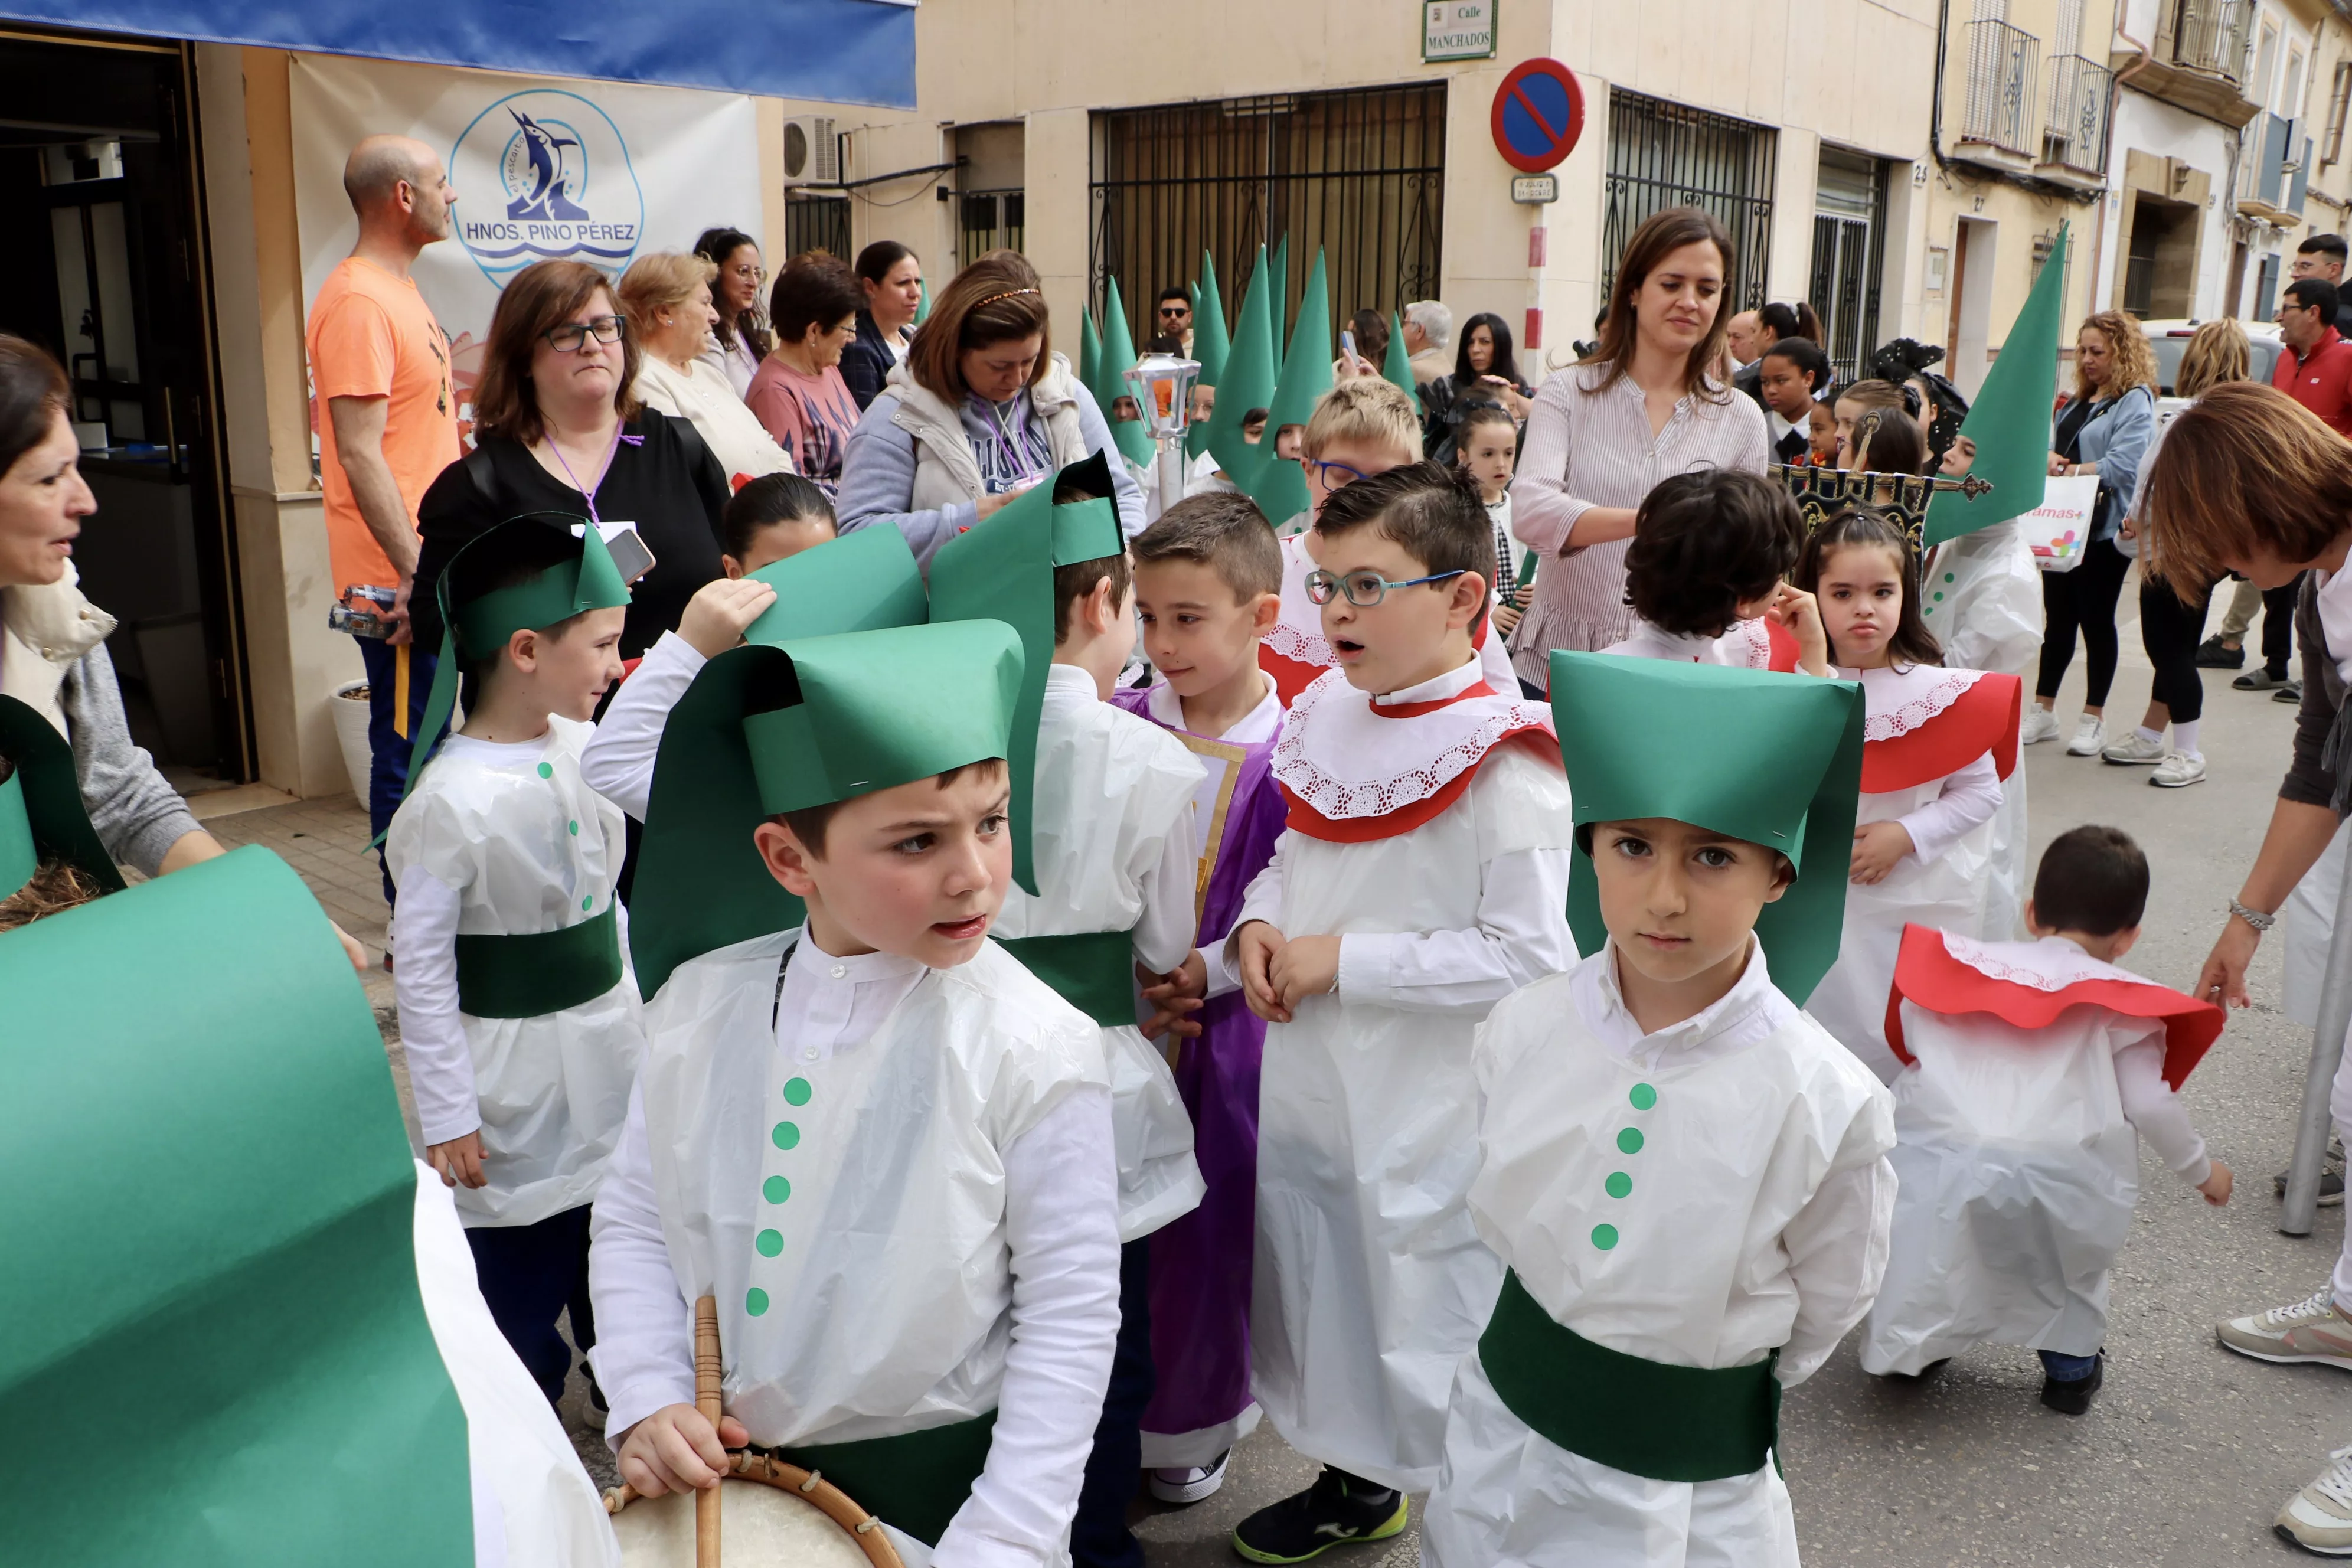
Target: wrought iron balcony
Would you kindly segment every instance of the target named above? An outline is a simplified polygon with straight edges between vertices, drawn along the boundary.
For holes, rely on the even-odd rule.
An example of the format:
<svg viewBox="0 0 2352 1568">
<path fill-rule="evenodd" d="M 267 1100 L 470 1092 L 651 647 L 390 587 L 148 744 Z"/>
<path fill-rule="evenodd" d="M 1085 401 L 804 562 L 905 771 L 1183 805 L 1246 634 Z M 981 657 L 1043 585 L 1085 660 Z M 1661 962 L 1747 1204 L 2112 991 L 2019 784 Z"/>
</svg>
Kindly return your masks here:
<svg viewBox="0 0 2352 1568">
<path fill-rule="evenodd" d="M 2172 31 L 2172 60 L 2178 65 L 2220 77 L 2234 84 L 2243 80 L 2253 17 L 2257 9 L 2255 0 L 2179 0 Z"/>
<path fill-rule="evenodd" d="M 2033 101 L 2038 72 L 2038 38 L 2003 21 L 1979 20 L 1969 23 L 1969 73 L 1961 139 L 2029 158 L 2040 153 Z"/>
<path fill-rule="evenodd" d="M 2114 74 L 2102 65 L 2080 56 L 2064 56 L 2051 60 L 2049 106 L 2044 132 L 2042 162 L 2091 176 L 2104 178 L 2106 169 L 2110 90 Z"/>
</svg>

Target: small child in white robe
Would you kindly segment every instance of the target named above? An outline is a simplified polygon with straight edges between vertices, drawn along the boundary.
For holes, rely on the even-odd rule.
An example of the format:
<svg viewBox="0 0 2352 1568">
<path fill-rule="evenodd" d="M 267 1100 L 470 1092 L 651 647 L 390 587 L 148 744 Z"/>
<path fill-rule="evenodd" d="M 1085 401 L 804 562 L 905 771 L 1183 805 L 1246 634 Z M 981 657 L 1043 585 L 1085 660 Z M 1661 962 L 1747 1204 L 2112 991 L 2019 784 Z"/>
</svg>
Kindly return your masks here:
<svg viewBox="0 0 2352 1568">
<path fill-rule="evenodd" d="M 1626 556 L 1627 595 L 1634 612 L 1629 637 L 1601 651 L 1615 655 L 1828 676 L 1829 646 L 1813 597 L 1784 581 L 1801 558 L 1803 518 L 1787 488 L 1767 478 L 1733 469 L 1707 468 L 1663 479 L 1643 499 Z"/>
</svg>

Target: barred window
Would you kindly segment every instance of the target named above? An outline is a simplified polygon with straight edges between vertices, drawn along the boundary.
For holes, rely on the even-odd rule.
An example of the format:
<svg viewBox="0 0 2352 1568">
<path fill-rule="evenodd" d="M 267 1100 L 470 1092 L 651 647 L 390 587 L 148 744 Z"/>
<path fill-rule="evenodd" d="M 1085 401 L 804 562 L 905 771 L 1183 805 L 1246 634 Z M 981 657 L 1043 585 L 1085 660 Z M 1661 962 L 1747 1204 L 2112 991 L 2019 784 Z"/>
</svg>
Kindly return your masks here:
<svg viewBox="0 0 2352 1568">
<path fill-rule="evenodd" d="M 1730 259 L 1728 294 L 1735 309 L 1755 308 L 1767 302 L 1769 247 L 1777 154 L 1776 130 L 1613 88 L 1610 95 L 1610 134 L 1604 195 L 1601 293 L 1608 299 L 1624 247 L 1643 221 L 1656 212 L 1678 205 L 1696 205 L 1716 215 L 1730 232 L 1736 253 Z"/>
</svg>

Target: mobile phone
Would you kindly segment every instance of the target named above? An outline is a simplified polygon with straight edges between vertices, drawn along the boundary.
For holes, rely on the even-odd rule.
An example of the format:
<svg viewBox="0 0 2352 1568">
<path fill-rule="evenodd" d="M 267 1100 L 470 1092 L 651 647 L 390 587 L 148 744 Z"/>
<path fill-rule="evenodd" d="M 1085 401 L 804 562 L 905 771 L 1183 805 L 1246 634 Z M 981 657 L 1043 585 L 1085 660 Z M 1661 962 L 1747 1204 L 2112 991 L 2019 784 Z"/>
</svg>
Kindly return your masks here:
<svg viewBox="0 0 2352 1568">
<path fill-rule="evenodd" d="M 1343 329 L 1340 334 L 1339 339 L 1343 358 L 1352 362 L 1358 357 L 1355 340 L 1351 330 Z"/>
<path fill-rule="evenodd" d="M 625 584 L 634 584 L 646 574 L 656 564 L 656 559 L 632 524 L 599 526 L 609 552 Z"/>
</svg>

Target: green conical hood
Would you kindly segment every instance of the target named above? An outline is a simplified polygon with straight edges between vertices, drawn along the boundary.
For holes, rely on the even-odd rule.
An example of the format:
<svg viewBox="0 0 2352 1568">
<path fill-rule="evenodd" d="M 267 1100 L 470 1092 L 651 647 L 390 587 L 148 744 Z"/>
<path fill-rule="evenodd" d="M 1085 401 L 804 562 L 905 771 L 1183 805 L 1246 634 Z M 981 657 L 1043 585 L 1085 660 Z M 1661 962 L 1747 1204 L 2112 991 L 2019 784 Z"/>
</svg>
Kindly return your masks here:
<svg viewBox="0 0 2352 1568">
<path fill-rule="evenodd" d="M 1245 491 L 1273 448 L 1274 431 L 1269 427 L 1261 445 L 1250 445 L 1244 433 L 1244 417 L 1251 408 L 1269 405 L 1275 391 L 1276 371 L 1267 321 L 1270 291 L 1269 269 L 1262 248 L 1244 297 L 1217 388 L 1217 399 L 1204 445 L 1236 488 Z"/>
<path fill-rule="evenodd" d="M 1865 709 L 1860 684 L 1739 668 L 1554 650 L 1550 655 L 1551 702 L 1580 829 L 1594 823 L 1663 816 L 1779 850 L 1797 867 L 1798 878 L 1777 902 L 1766 905 L 1755 926 L 1778 987 L 1801 1006 L 1838 956 L 1862 762 Z M 1590 957 L 1606 942 L 1588 835 L 1582 835 L 1571 874 L 1568 916 L 1581 952 Z"/>
<path fill-rule="evenodd" d="M 1319 249 L 1302 300 L 1280 379 L 1269 408 L 1265 441 L 1270 449 L 1283 426 L 1307 424 L 1320 397 L 1333 386 L 1331 331 L 1324 257 Z M 1309 498 L 1300 462 L 1270 455 L 1247 489 L 1269 521 L 1278 526 L 1308 509 Z"/>
<path fill-rule="evenodd" d="M 1417 392 L 1410 360 L 1404 342 L 1401 316 L 1392 311 L 1390 326 L 1389 343 L 1382 369 L 1382 377 L 1406 393 L 1417 416 L 1424 412 Z"/>
<path fill-rule="evenodd" d="M 1950 490 L 1936 494 L 1927 510 L 1924 539 L 1927 547 L 2032 511 L 2043 502 L 2051 440 L 2051 412 L 2056 391 L 2057 358 L 2069 243 L 2069 226 L 2062 222 L 2057 240 L 1959 429 L 1977 443 L 1977 453 L 1969 476 L 1989 481 L 1993 489 L 1972 499 Z"/>
<path fill-rule="evenodd" d="M 123 880 L 87 816 L 69 744 L 50 723 L 30 706 L 0 695 L 0 754 L 15 770 L 0 785 L 0 900 L 21 889 L 45 858 L 57 858 L 76 867 L 109 894 L 123 889 Z"/>
<path fill-rule="evenodd" d="M 1101 340 L 1091 312 L 1081 312 L 1081 338 L 1078 368 L 1079 380 L 1091 393 L 1097 390 L 1102 361 Z M 1103 411 L 1107 422 L 1110 416 L 1107 405 Z"/>
<path fill-rule="evenodd" d="M 1033 807 L 1037 735 L 1047 674 L 1054 654 L 1054 568 L 1122 553 L 1125 549 L 1108 458 L 1097 453 L 1020 495 L 981 525 L 942 545 L 931 561 L 928 578 L 934 622 L 991 617 L 1009 623 L 1020 637 L 1026 658 L 1010 756 L 1015 880 L 1033 896 L 1037 892 L 1032 851 Z"/>
<path fill-rule="evenodd" d="M 927 278 L 921 283 L 918 307 L 912 322 L 919 327 L 928 318 L 931 310 L 931 300 Z"/>
<path fill-rule="evenodd" d="M 1231 349 L 1220 291 L 1212 258 L 1204 248 L 1202 260 L 1203 273 L 1198 288 L 1194 309 L 1192 358 L 1202 366 L 1196 384 L 1218 387 Z M 1193 458 L 1208 449 L 1209 421 L 1193 424 L 1187 431 L 1187 455 Z"/>
<path fill-rule="evenodd" d="M 1283 361 L 1287 341 L 1289 258 L 1288 236 L 1286 232 L 1277 244 L 1270 258 L 1272 289 L 1269 299 L 1269 348 L 1277 366 Z M 1270 439 L 1273 427 L 1270 420 L 1268 434 Z"/>
<path fill-rule="evenodd" d="M 1113 412 L 1117 397 L 1133 395 L 1124 374 L 1139 363 L 1116 279 L 1108 282 L 1097 382 L 1089 386 L 1123 456 L 1131 463 L 1147 464 L 1156 456 L 1156 443 L 1139 420 L 1117 420 Z"/>
<path fill-rule="evenodd" d="M 773 563 L 747 575 L 776 588 L 777 599 L 746 631 L 747 642 L 772 647 L 789 640 L 923 623 L 928 617 L 928 605 L 920 573 L 903 534 L 894 526 L 861 528 L 825 543 Z"/>
<path fill-rule="evenodd" d="M 365 995 L 318 901 L 283 860 L 251 846 L 45 919 L 0 939 L 0 1175 L 12 1197 L 0 1228 L 0 1456 L 13 1489 L 5 1532 L 10 1563 L 242 1568 L 261 1563 L 331 1563 L 345 1568 L 472 1563 L 475 1552 L 467 1424 L 421 1302 L 414 1239 L 417 1177 L 384 1048 Z M 125 1469 L 125 1413 L 158 1445 Z"/>
</svg>

